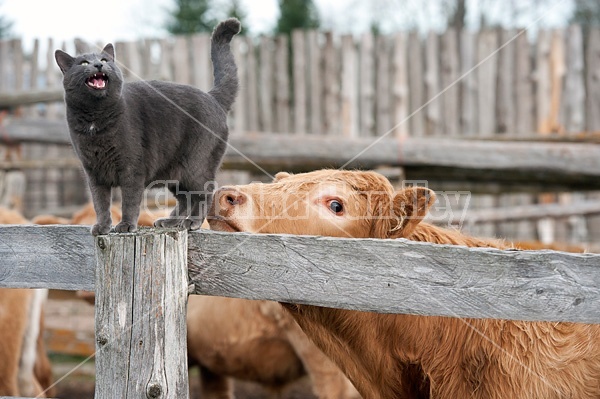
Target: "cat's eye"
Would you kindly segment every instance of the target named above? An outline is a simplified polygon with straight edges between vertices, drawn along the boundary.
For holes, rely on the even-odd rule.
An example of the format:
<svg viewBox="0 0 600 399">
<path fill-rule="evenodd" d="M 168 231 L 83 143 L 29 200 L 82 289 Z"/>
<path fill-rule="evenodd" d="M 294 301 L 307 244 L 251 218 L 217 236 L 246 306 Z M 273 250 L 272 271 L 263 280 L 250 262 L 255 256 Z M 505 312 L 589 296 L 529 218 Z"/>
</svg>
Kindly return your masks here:
<svg viewBox="0 0 600 399">
<path fill-rule="evenodd" d="M 109 61 L 105 58 L 102 58 L 101 61 L 103 63 L 105 63 Z"/>
<path fill-rule="evenodd" d="M 89 65 L 90 64 L 86 61 L 83 61 L 79 64 L 83 66 Z"/>
</svg>

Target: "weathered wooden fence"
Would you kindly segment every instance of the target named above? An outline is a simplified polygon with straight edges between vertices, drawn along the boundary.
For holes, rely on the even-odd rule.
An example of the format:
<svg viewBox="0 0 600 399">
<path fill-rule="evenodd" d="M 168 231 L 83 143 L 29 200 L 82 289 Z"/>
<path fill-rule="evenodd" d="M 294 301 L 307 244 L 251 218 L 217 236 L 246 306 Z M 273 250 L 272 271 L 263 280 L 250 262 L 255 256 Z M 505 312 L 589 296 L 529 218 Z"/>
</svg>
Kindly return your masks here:
<svg viewBox="0 0 600 399">
<path fill-rule="evenodd" d="M 597 143 L 597 136 L 589 135 L 600 130 L 600 78 L 600 29 L 592 29 L 585 37 L 578 25 L 564 29 L 541 31 L 533 39 L 518 30 L 498 30 L 433 33 L 423 36 L 411 31 L 376 37 L 369 33 L 359 36 L 340 36 L 330 32 L 298 31 L 287 37 L 238 38 L 233 42 L 242 89 L 230 119 L 230 126 L 237 137 L 251 143 L 254 132 L 273 133 L 283 137 L 280 143 L 281 154 L 291 154 L 283 146 L 306 140 L 308 136 L 327 137 L 340 141 L 370 139 L 382 136 L 430 140 L 433 148 L 443 138 L 531 139 L 535 135 L 546 137 L 552 133 L 565 139 L 582 134 Z M 63 120 L 61 77 L 53 58 L 55 47 L 81 52 L 104 46 L 76 40 L 73 44 L 34 41 L 33 46 L 18 40 L 0 42 L 0 108 L 46 101 L 51 102 L 18 108 L 22 116 L 29 118 Z M 116 44 L 118 58 L 128 79 L 167 79 L 208 89 L 212 81 L 209 52 L 209 36 L 202 35 L 144 40 Z M 571 198 L 587 197 L 589 201 L 598 201 L 598 193 L 537 197 L 542 190 L 560 190 L 565 180 L 556 181 L 546 173 L 512 173 L 518 181 L 510 189 L 522 192 L 507 194 L 507 182 L 494 182 L 496 175 L 473 167 L 468 174 L 458 169 L 448 180 L 447 169 L 428 166 L 409 166 L 407 178 L 426 179 L 435 183 L 461 180 L 471 185 L 455 188 L 494 195 L 475 196 L 471 207 L 491 208 L 499 205 L 526 206 L 541 202 L 563 202 L 566 207 Z M 83 179 L 73 164 L 30 169 L 26 173 L 29 187 L 42 189 L 29 191 L 26 203 L 28 211 L 65 212 L 64 204 L 80 204 L 86 200 Z M 40 161 L 46 157 L 56 161 L 73 155 L 67 145 L 30 143 L 21 146 L 20 159 Z M 484 223 L 472 232 L 478 234 L 532 238 L 539 227 L 531 223 L 515 221 L 516 225 Z M 281 156 L 271 166 L 295 169 L 341 165 L 357 152 L 343 162 L 320 162 L 303 157 L 301 167 Z M 597 241 L 600 236 L 600 217 L 577 222 L 583 235 Z M 570 222 L 559 221 L 553 238 L 565 240 L 572 236 Z M 592 179 L 585 179 L 567 189 L 588 191 L 597 188 Z M 5 123 L 0 123 L 0 137 L 5 137 L 11 122 L 5 117 Z M 329 144 L 319 147 L 335 153 L 340 146 Z M 460 156 L 477 156 L 475 144 L 471 152 L 459 152 Z M 247 170 L 249 163 L 244 159 L 233 163 Z M 382 158 L 377 165 L 387 165 L 388 159 Z M 558 150 L 553 157 L 560 160 L 563 154 Z"/>
<path fill-rule="evenodd" d="M 379 136 L 389 132 L 419 136 L 439 136 L 511 134 L 600 131 L 600 118 L 596 111 L 600 106 L 600 29 L 592 29 L 586 38 L 578 25 L 563 29 L 540 32 L 533 41 L 528 38 L 526 32 L 514 30 L 486 30 L 479 32 L 449 30 L 441 34 L 431 33 L 424 37 L 413 32 L 379 36 L 368 33 L 358 37 L 336 35 L 330 32 L 296 31 L 290 37 L 237 38 L 232 44 L 238 60 L 242 90 L 232 115 L 232 128 L 239 132 L 250 131 L 344 135 L 349 136 Z M 116 43 L 117 56 L 128 79 L 165 79 L 209 89 L 212 81 L 208 34 L 121 43 Z M 54 48 L 62 47 L 73 53 L 100 49 L 104 44 L 91 44 L 77 40 L 69 45 L 48 40 L 43 54 L 39 40 L 34 41 L 31 52 L 25 52 L 20 38 L 9 41 L 0 41 L 0 107 L 14 106 L 41 100 L 61 100 L 60 74 L 53 57 Z M 58 107 L 38 107 L 30 114 L 57 115 Z M 37 95 L 21 92 L 35 90 Z"/>
<path fill-rule="evenodd" d="M 131 398 L 188 398 L 185 309 L 187 293 L 270 300 L 366 311 L 457 317 L 560 321 L 600 323 L 600 254 L 571 254 L 548 251 L 504 251 L 492 249 L 437 245 L 399 240 L 344 239 L 309 236 L 232 234 L 206 231 L 192 232 L 149 229 L 131 234 L 99 236 L 95 240 L 84 226 L 9 226 L 0 228 L 0 287 L 75 289 L 96 290 L 96 399 Z"/>
</svg>

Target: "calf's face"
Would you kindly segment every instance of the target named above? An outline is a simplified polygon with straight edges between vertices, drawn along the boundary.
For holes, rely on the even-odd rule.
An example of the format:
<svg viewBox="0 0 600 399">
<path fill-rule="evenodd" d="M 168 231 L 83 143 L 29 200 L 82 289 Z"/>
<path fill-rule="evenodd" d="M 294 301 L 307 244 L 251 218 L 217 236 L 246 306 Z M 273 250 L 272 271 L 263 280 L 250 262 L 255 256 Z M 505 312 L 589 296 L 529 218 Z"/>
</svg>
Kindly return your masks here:
<svg viewBox="0 0 600 399">
<path fill-rule="evenodd" d="M 297 234 L 365 238 L 389 238 L 406 237 L 423 218 L 434 201 L 435 195 L 431 190 L 420 187 L 413 187 L 395 191 L 386 178 L 374 172 L 326 170 L 294 175 L 278 173 L 273 182 L 268 184 L 256 183 L 245 185 L 224 187 L 216 191 L 212 207 L 207 218 L 213 230 L 281 234 Z"/>
</svg>

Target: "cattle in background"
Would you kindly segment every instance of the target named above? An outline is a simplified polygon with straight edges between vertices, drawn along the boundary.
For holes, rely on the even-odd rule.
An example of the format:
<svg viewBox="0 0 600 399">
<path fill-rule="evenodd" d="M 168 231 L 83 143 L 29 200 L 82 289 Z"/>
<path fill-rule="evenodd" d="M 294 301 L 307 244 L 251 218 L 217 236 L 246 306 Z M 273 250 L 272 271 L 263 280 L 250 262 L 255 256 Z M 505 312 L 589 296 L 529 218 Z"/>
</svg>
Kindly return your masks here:
<svg viewBox="0 0 600 399">
<path fill-rule="evenodd" d="M 0 292 L 0 396 L 50 397 L 55 393 L 51 387 L 52 383 L 52 371 L 43 340 L 43 305 L 47 297 L 47 290 L 11 289 L 2 288 Z M 0 224 L 31 224 L 28 220 L 16 211 L 0 207 Z"/>
</svg>

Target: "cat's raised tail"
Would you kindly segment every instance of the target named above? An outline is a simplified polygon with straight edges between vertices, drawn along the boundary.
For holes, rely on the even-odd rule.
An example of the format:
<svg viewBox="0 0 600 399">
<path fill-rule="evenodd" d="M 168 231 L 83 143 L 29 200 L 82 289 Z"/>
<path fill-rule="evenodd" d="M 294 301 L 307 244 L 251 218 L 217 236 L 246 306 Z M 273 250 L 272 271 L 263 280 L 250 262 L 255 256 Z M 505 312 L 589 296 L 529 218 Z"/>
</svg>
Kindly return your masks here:
<svg viewBox="0 0 600 399">
<path fill-rule="evenodd" d="M 221 105 L 227 113 L 230 110 L 237 94 L 238 90 L 238 82 L 237 69 L 233 55 L 230 48 L 230 43 L 234 35 L 240 32 L 241 26 L 240 21 L 235 18 L 231 18 L 219 23 L 213 31 L 211 39 L 211 57 L 213 65 L 214 81 L 214 86 L 209 92 Z"/>
</svg>

